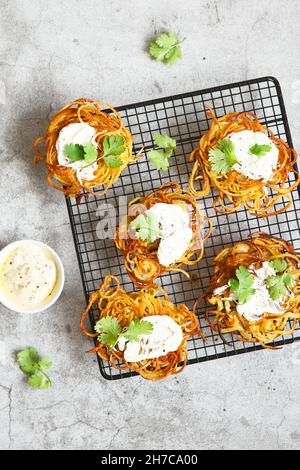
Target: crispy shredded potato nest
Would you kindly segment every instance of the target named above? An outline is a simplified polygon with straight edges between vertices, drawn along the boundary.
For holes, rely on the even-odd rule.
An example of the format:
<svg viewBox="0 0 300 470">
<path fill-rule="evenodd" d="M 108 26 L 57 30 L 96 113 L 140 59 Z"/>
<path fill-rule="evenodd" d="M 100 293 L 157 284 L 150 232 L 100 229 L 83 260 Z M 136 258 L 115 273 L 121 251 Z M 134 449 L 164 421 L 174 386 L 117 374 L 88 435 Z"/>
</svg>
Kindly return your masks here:
<svg viewBox="0 0 300 470">
<path fill-rule="evenodd" d="M 184 304 L 176 306 L 172 303 L 163 289 L 158 287 L 153 287 L 136 292 L 125 293 L 127 292 L 120 287 L 120 283 L 117 277 L 113 276 L 107 276 L 97 292 L 96 290 L 90 297 L 90 301 L 81 319 L 80 327 L 83 333 L 90 337 L 97 337 L 99 333 L 91 333 L 84 327 L 84 323 L 87 316 L 94 303 L 97 302 L 100 314 L 98 320 L 104 317 L 109 316 L 117 319 L 123 328 L 128 326 L 134 318 L 142 319 L 152 315 L 166 315 L 172 318 L 177 324 L 181 326 L 183 333 L 183 340 L 178 350 L 174 352 L 170 352 L 164 356 L 153 359 L 144 360 L 140 362 L 130 363 L 126 362 L 124 358 L 124 352 L 120 351 L 117 346 L 112 348 L 97 341 L 96 347 L 88 352 L 96 352 L 100 358 L 110 363 L 114 368 L 124 371 L 132 371 L 140 374 L 143 378 L 154 381 L 159 380 L 171 375 L 180 373 L 185 368 L 187 360 L 187 351 L 186 347 L 187 339 L 197 334 L 202 335 L 197 317 Z M 162 297 L 158 297 L 157 294 L 162 294 Z"/>
<path fill-rule="evenodd" d="M 39 137 L 34 141 L 35 155 L 35 162 L 44 162 L 48 170 L 48 182 L 53 188 L 62 192 L 68 197 L 76 197 L 80 200 L 83 190 L 87 193 L 93 192 L 94 194 L 103 195 L 119 177 L 123 170 L 131 163 L 136 160 L 132 156 L 132 136 L 128 129 L 123 125 L 121 117 L 115 109 L 108 105 L 101 102 L 83 98 L 72 102 L 67 105 L 54 116 L 50 122 L 45 136 Z M 56 143 L 60 130 L 71 123 L 86 123 L 95 128 L 96 132 L 96 140 L 98 147 L 98 153 L 99 157 L 97 161 L 98 167 L 94 174 L 94 179 L 90 181 L 82 180 L 82 184 L 78 179 L 74 169 L 59 165 L 57 156 Z M 123 163 L 121 167 L 115 168 L 109 168 L 101 157 L 104 136 L 117 135 L 123 136 L 125 151 L 119 156 Z M 91 191 L 97 186 L 103 186 L 103 190 L 95 192 Z"/>
<path fill-rule="evenodd" d="M 299 282 L 300 274 L 299 266 L 300 260 L 292 245 L 281 239 L 273 237 L 263 233 L 254 234 L 252 239 L 239 242 L 232 246 L 221 251 L 214 259 L 214 273 L 211 279 L 210 292 L 206 295 L 209 304 L 215 308 L 206 311 L 206 318 L 210 319 L 210 325 L 213 331 L 218 331 L 227 344 L 224 335 L 228 333 L 237 333 L 239 338 L 244 342 L 258 343 L 265 348 L 277 349 L 268 344 L 282 336 L 291 335 L 295 329 L 300 318 L 300 286 Z M 266 312 L 259 320 L 249 321 L 236 311 L 236 301 L 228 299 L 230 288 L 218 295 L 214 295 L 214 290 L 227 285 L 230 278 L 234 278 L 236 269 L 242 265 L 248 267 L 252 265 L 258 268 L 266 261 L 272 261 L 278 259 L 284 259 L 288 266 L 287 270 L 291 275 L 294 282 L 293 286 L 289 288 L 281 304 L 283 314 L 274 314 Z M 288 326 L 291 320 L 291 327 Z"/>
<path fill-rule="evenodd" d="M 260 123 L 257 117 L 252 112 L 232 112 L 220 118 L 216 117 L 212 110 L 208 110 L 208 114 L 212 121 L 209 131 L 200 138 L 199 147 L 193 151 L 190 157 L 190 161 L 195 161 L 189 181 L 189 186 L 192 193 L 200 197 L 206 196 L 215 187 L 219 193 L 215 198 L 213 205 L 217 213 L 226 214 L 233 213 L 243 206 L 257 217 L 265 217 L 284 212 L 291 206 L 292 202 L 291 192 L 297 187 L 300 181 L 300 177 L 294 166 L 297 160 L 297 153 L 284 142 L 275 136 L 270 129 Z M 214 173 L 211 169 L 211 164 L 209 160 L 209 152 L 211 148 L 215 147 L 220 139 L 228 138 L 229 134 L 247 130 L 266 133 L 279 150 L 278 164 L 271 180 L 267 182 L 251 179 L 233 170 L 224 175 Z M 293 170 L 297 178 L 294 183 L 289 185 L 288 176 Z M 276 203 L 282 203 L 285 205 L 278 210 L 273 210 Z"/>
<path fill-rule="evenodd" d="M 163 185 L 157 190 L 145 196 L 137 197 L 129 203 L 128 216 L 126 219 L 116 231 L 115 240 L 116 247 L 121 250 L 124 256 L 125 267 L 130 278 L 139 287 L 150 285 L 160 276 L 167 272 L 174 271 L 181 272 L 188 278 L 190 278 L 188 273 L 180 267 L 183 265 L 194 265 L 202 259 L 204 252 L 204 243 L 211 234 L 212 230 L 212 226 L 211 222 L 199 209 L 195 197 L 189 192 L 180 188 L 179 183 L 171 182 Z M 190 211 L 190 215 L 191 227 L 194 235 L 188 248 L 184 255 L 177 261 L 169 266 L 162 266 L 159 262 L 157 254 L 159 239 L 153 243 L 148 243 L 136 238 L 131 238 L 128 227 L 131 222 L 140 214 L 149 209 L 157 203 L 177 204 Z M 204 227 L 206 223 L 208 227 L 206 234 L 204 232 Z"/>
</svg>

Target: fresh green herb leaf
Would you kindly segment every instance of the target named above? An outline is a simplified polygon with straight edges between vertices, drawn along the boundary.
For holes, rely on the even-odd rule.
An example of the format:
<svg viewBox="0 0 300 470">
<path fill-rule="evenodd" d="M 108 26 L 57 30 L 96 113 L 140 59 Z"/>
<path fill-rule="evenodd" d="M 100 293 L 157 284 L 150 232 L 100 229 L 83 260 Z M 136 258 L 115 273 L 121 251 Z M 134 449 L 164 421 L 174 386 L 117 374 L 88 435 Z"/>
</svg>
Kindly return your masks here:
<svg viewBox="0 0 300 470">
<path fill-rule="evenodd" d="M 27 383 L 34 388 L 38 388 L 42 389 L 49 388 L 52 384 L 50 378 L 45 371 L 46 370 L 52 367 L 52 362 L 47 356 L 41 359 L 37 351 L 34 347 L 30 347 L 20 351 L 17 355 L 17 362 L 19 366 L 21 371 L 25 374 L 29 376 Z"/>
<path fill-rule="evenodd" d="M 36 349 L 32 347 L 28 347 L 30 348 L 25 349 L 17 354 L 17 362 L 22 372 L 29 375 L 34 374 L 38 368 L 38 363 L 40 359 L 40 358 Z"/>
<path fill-rule="evenodd" d="M 154 214 L 150 214 L 146 215 L 142 214 L 135 219 L 131 222 L 129 228 L 135 230 L 137 238 L 142 239 L 140 240 L 145 241 L 148 243 L 154 243 L 157 239 L 161 237 L 161 232 L 157 218 Z"/>
<path fill-rule="evenodd" d="M 286 272 L 281 275 L 273 276 L 271 276 L 265 280 L 266 284 L 267 285 L 270 296 L 274 301 L 285 295 L 288 287 L 291 287 L 294 283 L 294 282 L 290 273 Z"/>
<path fill-rule="evenodd" d="M 154 137 L 154 142 L 157 147 L 168 150 L 175 150 L 176 148 L 176 140 L 165 134 L 159 134 L 155 136 Z"/>
<path fill-rule="evenodd" d="M 153 325 L 149 322 L 142 319 L 133 319 L 129 326 L 127 330 L 120 335 L 124 337 L 128 340 L 134 342 L 138 342 L 139 338 L 139 336 L 143 335 L 147 335 L 150 334 L 153 330 Z"/>
<path fill-rule="evenodd" d="M 45 375 L 41 375 L 36 373 L 37 374 L 32 375 L 29 377 L 27 382 L 32 388 L 37 389 L 46 389 L 50 387 L 51 387 L 51 382 Z"/>
<path fill-rule="evenodd" d="M 250 153 L 251 153 L 259 157 L 264 156 L 272 149 L 272 146 L 268 145 L 263 145 L 255 144 L 249 149 Z"/>
<path fill-rule="evenodd" d="M 122 160 L 116 156 L 114 155 L 109 155 L 104 157 L 104 161 L 107 167 L 112 168 L 118 168 L 122 166 L 123 164 Z"/>
<path fill-rule="evenodd" d="M 217 174 L 227 174 L 232 168 L 232 166 L 238 162 L 235 155 L 235 146 L 233 142 L 229 139 L 220 139 L 215 147 L 211 148 L 209 152 L 209 161 L 211 164 L 212 171 Z"/>
<path fill-rule="evenodd" d="M 98 341 L 111 347 L 115 347 L 121 336 L 130 341 L 137 342 L 139 337 L 140 336 L 149 334 L 153 331 L 153 327 L 151 323 L 146 321 L 142 319 L 133 319 L 129 325 L 127 329 L 122 329 L 119 322 L 116 318 L 110 316 L 106 316 L 101 319 L 96 323 L 95 328 L 96 332 L 100 334 Z"/>
<path fill-rule="evenodd" d="M 81 144 L 77 144 L 71 143 L 70 144 L 66 144 L 64 147 L 64 152 L 65 154 L 70 160 L 75 161 L 84 160 L 84 148 Z"/>
<path fill-rule="evenodd" d="M 125 149 L 124 142 L 124 138 L 119 135 L 112 135 L 110 136 L 106 136 L 103 141 L 103 156 L 105 164 L 110 168 L 118 168 L 122 166 L 123 162 L 118 156 L 124 153 Z"/>
<path fill-rule="evenodd" d="M 276 259 L 274 260 L 269 262 L 270 267 L 274 269 L 275 271 L 280 273 L 285 271 L 286 270 L 288 266 L 287 262 L 283 259 Z"/>
<path fill-rule="evenodd" d="M 176 148 L 176 140 L 172 138 L 165 134 L 159 134 L 154 137 L 154 142 L 157 147 L 163 150 L 152 150 L 148 152 L 148 159 L 151 164 L 159 171 L 167 171 L 169 167 L 169 159 L 173 154 L 173 153 Z"/>
<path fill-rule="evenodd" d="M 237 279 L 230 279 L 229 284 L 233 293 L 241 305 L 245 303 L 255 294 L 255 290 L 252 286 L 254 281 L 253 277 L 245 266 L 241 265 L 236 271 L 236 275 Z"/>
<path fill-rule="evenodd" d="M 172 65 L 182 58 L 182 53 L 181 44 L 185 39 L 179 41 L 176 34 L 173 32 L 166 32 L 151 41 L 149 48 L 149 52 L 153 59 Z"/>
<path fill-rule="evenodd" d="M 122 330 L 120 325 L 117 319 L 109 316 L 107 316 L 102 318 L 96 323 L 95 327 L 95 331 L 101 335 L 97 339 L 103 344 L 110 345 L 108 346 L 114 347 L 117 343 Z"/>
<path fill-rule="evenodd" d="M 166 152 L 159 150 L 150 150 L 148 154 L 148 159 L 151 164 L 159 171 L 167 171 L 169 168 L 170 162 L 169 164 L 169 159 L 171 156 L 173 152 L 171 151 Z"/>
<path fill-rule="evenodd" d="M 122 136 L 118 135 L 113 135 L 109 136 L 106 136 L 103 141 L 103 146 L 104 156 L 110 155 L 114 155 L 117 156 L 122 154 L 125 150 L 124 143 L 124 139 Z"/>
<path fill-rule="evenodd" d="M 88 143 L 88 144 L 84 146 L 84 160 L 89 164 L 94 162 L 97 160 L 98 154 L 97 147 L 92 143 Z"/>
</svg>

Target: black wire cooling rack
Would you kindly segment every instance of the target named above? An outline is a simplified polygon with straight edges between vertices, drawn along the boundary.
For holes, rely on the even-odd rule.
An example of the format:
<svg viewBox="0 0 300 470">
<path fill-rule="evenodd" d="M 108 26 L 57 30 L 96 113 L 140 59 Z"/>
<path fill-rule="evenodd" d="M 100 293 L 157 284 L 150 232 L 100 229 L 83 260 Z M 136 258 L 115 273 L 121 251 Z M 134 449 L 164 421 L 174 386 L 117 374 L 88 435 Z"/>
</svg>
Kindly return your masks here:
<svg viewBox="0 0 300 470">
<path fill-rule="evenodd" d="M 137 163 L 130 165 L 120 178 L 104 197 L 98 199 L 93 196 L 82 200 L 78 206 L 74 199 L 66 199 L 86 298 L 96 289 L 107 274 L 113 274 L 119 277 L 124 288 L 129 291 L 136 290 L 125 272 L 122 254 L 117 251 L 111 238 L 100 240 L 97 234 L 107 215 L 107 205 L 111 205 L 115 208 L 117 218 L 119 207 L 125 207 L 132 198 L 151 191 L 170 180 L 179 182 L 183 187 L 187 187 L 188 179 L 192 166 L 188 161 L 188 156 L 197 145 L 200 137 L 209 127 L 209 122 L 204 105 L 210 105 L 218 117 L 233 111 L 251 111 L 279 137 L 286 141 L 292 147 L 292 141 L 279 82 L 271 76 L 213 88 L 125 106 L 118 108 L 126 126 L 130 129 L 134 139 L 134 152 L 137 153 L 143 145 L 146 151 L 153 148 L 153 137 L 158 133 L 166 133 L 177 140 L 176 156 L 171 159 L 168 173 L 158 172 L 150 167 L 145 156 Z M 159 281 L 174 303 L 185 303 L 190 309 L 201 293 L 208 289 L 213 257 L 225 246 L 249 237 L 250 232 L 264 231 L 293 243 L 296 249 L 300 249 L 299 222 L 296 214 L 299 209 L 299 193 L 296 189 L 293 193 L 293 206 L 284 213 L 266 219 L 254 217 L 242 209 L 233 214 L 224 216 L 217 215 L 213 209 L 211 195 L 199 200 L 200 206 L 212 220 L 214 228 L 213 236 L 206 242 L 204 259 L 197 265 L 189 269 L 193 283 L 180 274 L 166 274 Z M 207 338 L 207 343 L 197 336 L 188 341 L 188 364 L 236 355 L 260 349 L 260 346 L 242 343 L 232 334 L 229 338 L 231 345 L 224 344 L 217 333 L 212 332 L 204 321 L 204 306 L 198 313 L 202 329 Z M 99 360 L 100 371 L 106 379 L 118 379 L 129 377 L 134 374 L 117 371 L 106 362 Z M 294 334 L 274 342 L 279 346 L 300 339 L 300 328 L 298 327 Z M 96 305 L 90 315 L 92 326 L 98 314 Z M 114 230 L 114 221 L 111 220 L 108 227 L 111 235 Z M 290 182 L 295 181 L 295 174 L 290 174 Z"/>
</svg>

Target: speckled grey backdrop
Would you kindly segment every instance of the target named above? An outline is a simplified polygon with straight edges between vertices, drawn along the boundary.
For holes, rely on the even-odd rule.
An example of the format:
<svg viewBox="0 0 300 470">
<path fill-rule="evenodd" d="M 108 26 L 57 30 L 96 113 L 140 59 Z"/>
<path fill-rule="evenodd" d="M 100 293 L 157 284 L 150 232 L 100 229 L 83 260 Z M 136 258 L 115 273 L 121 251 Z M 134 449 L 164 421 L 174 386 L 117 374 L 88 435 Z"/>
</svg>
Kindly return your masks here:
<svg viewBox="0 0 300 470">
<path fill-rule="evenodd" d="M 300 38 L 300 4 L 298 0 L 223 0 L 215 1 L 191 0 L 187 2 L 162 0 L 0 0 L 1 13 L 0 50 L 0 136 L 1 190 L 0 245 L 25 237 L 42 240 L 57 249 L 65 264 L 67 277 L 64 293 L 55 307 L 43 314 L 32 316 L 14 314 L 0 306 L 0 448 L 37 449 L 137 449 L 206 449 L 224 448 L 241 449 L 300 449 L 299 373 L 300 369 L 300 348 L 294 345 L 278 352 L 260 352 L 190 367 L 180 377 L 153 384 L 137 379 L 111 383 L 101 379 L 93 356 L 83 354 L 90 344 L 79 332 L 78 324 L 84 301 L 64 198 L 45 184 L 43 169 L 32 166 L 32 141 L 45 127 L 52 112 L 68 101 L 81 96 L 95 97 L 117 105 L 265 75 L 275 75 L 282 84 L 294 141 L 298 149 L 300 141 L 300 69 L 299 60 Z M 56 385 L 50 391 L 33 391 L 25 383 L 15 364 L 15 351 L 26 345 L 35 345 L 56 362 L 52 374 Z M 146 40 L 156 32 L 166 28 L 174 30 L 187 38 L 184 48 L 184 61 L 171 68 L 151 61 L 145 51 Z"/>
</svg>

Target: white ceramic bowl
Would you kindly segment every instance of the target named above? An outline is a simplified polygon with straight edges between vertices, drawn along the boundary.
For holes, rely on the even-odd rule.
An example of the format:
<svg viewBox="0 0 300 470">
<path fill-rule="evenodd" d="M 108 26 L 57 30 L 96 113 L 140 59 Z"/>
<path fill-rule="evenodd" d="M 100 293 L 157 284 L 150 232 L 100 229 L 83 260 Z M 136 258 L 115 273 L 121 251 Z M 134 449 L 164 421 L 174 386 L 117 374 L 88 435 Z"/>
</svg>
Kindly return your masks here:
<svg viewBox="0 0 300 470">
<path fill-rule="evenodd" d="M 38 307 L 26 307 L 26 308 L 14 303 L 0 290 L 0 301 L 4 306 L 13 311 L 19 313 L 38 313 L 42 312 L 50 307 L 57 301 L 61 294 L 64 286 L 65 278 L 64 268 L 61 260 L 57 253 L 51 248 L 47 245 L 41 242 L 33 240 L 21 240 L 12 243 L 8 245 L 0 251 L 0 268 L 7 258 L 10 253 L 18 247 L 20 246 L 24 247 L 27 244 L 34 244 L 40 247 L 51 255 L 56 265 L 57 271 L 57 281 L 54 289 L 49 298 L 46 299 L 39 304 Z"/>
</svg>

